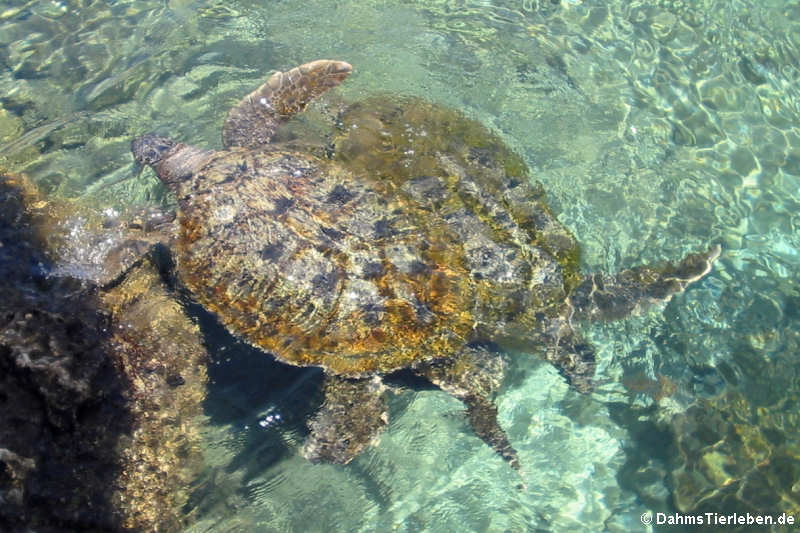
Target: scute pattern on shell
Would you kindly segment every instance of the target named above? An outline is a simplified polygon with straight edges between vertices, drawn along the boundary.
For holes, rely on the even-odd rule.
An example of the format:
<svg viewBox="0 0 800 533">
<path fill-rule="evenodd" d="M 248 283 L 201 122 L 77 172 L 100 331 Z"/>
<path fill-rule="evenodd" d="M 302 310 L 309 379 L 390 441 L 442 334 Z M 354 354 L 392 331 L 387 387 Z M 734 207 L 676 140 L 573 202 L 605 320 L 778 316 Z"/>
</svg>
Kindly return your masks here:
<svg viewBox="0 0 800 533">
<path fill-rule="evenodd" d="M 573 235 L 559 223 L 546 204 L 545 192 L 540 184 L 531 180 L 527 166 L 520 156 L 511 151 L 500 138 L 478 122 L 454 110 L 413 97 L 388 95 L 368 99 L 352 105 L 343 114 L 338 125 L 341 133 L 335 143 L 337 160 L 345 162 L 355 172 L 376 174 L 376 178 L 391 183 L 392 188 L 403 189 L 430 211 L 446 215 L 460 208 L 478 216 L 484 224 L 493 230 L 492 235 L 501 242 L 505 235 L 542 249 L 556 258 L 565 270 L 565 275 L 572 286 L 578 278 L 579 246 Z"/>
<path fill-rule="evenodd" d="M 525 164 L 485 128 L 455 112 L 407 98 L 391 104 L 380 99 L 357 105 L 344 114 L 333 162 L 307 154 L 283 151 L 274 145 L 267 150 L 234 149 L 211 156 L 181 193 L 181 236 L 177 243 L 178 259 L 185 283 L 203 305 L 216 312 L 229 328 L 288 363 L 321 366 L 338 375 L 357 376 L 415 366 L 422 361 L 451 356 L 479 333 L 489 339 L 535 329 L 541 322 L 534 313 L 560 314 L 570 283 L 577 278 L 577 243 L 544 206 L 542 190 L 530 184 Z"/>
<path fill-rule="evenodd" d="M 437 226 L 407 194 L 389 195 L 376 184 L 353 175 L 328 162 L 298 153 L 236 151 L 217 153 L 196 175 L 189 193 L 193 199 L 181 208 L 181 234 L 177 244 L 177 255 L 184 282 L 203 305 L 216 312 L 231 329 L 285 361 L 301 365 L 320 365 L 338 374 L 353 376 L 411 366 L 423 354 L 448 354 L 458 350 L 471 330 L 473 318 L 469 310 L 475 296 L 457 236 L 441 224 Z"/>
<path fill-rule="evenodd" d="M 476 331 L 472 338 L 502 340 L 524 345 L 542 328 L 541 312 L 550 317 L 561 315 L 567 293 L 580 282 L 578 242 L 550 211 L 541 185 L 531 180 L 525 162 L 484 126 L 459 112 L 412 97 L 389 95 L 368 99 L 350 106 L 341 116 L 338 124 L 339 135 L 335 142 L 335 158 L 357 174 L 370 175 L 388 191 L 407 194 L 429 215 L 447 226 L 456 236 L 477 297 L 472 308 Z"/>
</svg>

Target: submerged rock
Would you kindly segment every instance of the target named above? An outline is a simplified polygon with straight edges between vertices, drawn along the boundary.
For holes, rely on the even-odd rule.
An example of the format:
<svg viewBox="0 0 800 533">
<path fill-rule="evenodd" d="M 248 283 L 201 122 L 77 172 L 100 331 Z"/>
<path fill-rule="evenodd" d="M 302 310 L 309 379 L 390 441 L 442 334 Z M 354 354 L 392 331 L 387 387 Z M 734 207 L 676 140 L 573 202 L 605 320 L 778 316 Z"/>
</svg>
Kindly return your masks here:
<svg viewBox="0 0 800 533">
<path fill-rule="evenodd" d="M 617 407 L 616 417 L 631 430 L 633 441 L 622 477 L 647 505 L 651 512 L 699 516 L 704 517 L 705 523 L 692 526 L 693 531 L 719 531 L 722 523 L 707 522 L 715 515 L 728 516 L 735 513 L 747 520 L 745 515 L 772 517 L 774 524 L 724 524 L 725 528 L 734 531 L 756 531 L 773 532 L 794 531 L 800 508 L 800 419 L 795 406 L 796 400 L 791 391 L 774 403 L 763 403 L 763 397 L 749 396 L 738 390 L 731 388 L 711 397 L 697 398 L 687 409 L 676 412 L 674 403 L 666 402 L 646 408 Z M 795 525 L 776 522 L 780 516 L 794 517 Z"/>
<path fill-rule="evenodd" d="M 197 328 L 170 295 L 155 264 L 147 258 L 133 268 L 122 282 L 107 291 L 70 277 L 53 276 L 54 258 L 47 248 L 53 236 L 64 230 L 63 219 L 71 215 L 69 204 L 56 205 L 39 199 L 34 188 L 22 177 L 2 175 L 0 179 L 0 412 L 0 529 L 4 531 L 59 531 L 110 530 L 175 531 L 183 525 L 179 509 L 188 499 L 187 487 L 201 463 L 198 433 L 206 384 L 205 353 Z"/>
<path fill-rule="evenodd" d="M 800 515 L 800 441 L 796 438 L 800 431 L 800 417 L 793 406 L 794 399 L 787 397 L 779 406 L 759 407 L 739 392 L 729 391 L 719 397 L 701 400 L 683 413 L 673 416 L 669 421 L 669 427 L 674 436 L 676 452 L 670 477 L 673 488 L 673 503 L 680 512 L 697 514 L 709 512 L 723 514 L 731 513 L 778 516 L 784 513 L 797 519 Z M 764 531 L 784 531 L 764 527 Z M 743 530 L 752 531 L 751 525 Z"/>
<path fill-rule="evenodd" d="M 110 453 L 116 446 L 119 435 L 129 430 L 131 421 L 122 399 L 123 386 L 103 346 L 108 329 L 109 318 L 98 309 L 96 295 L 72 280 L 47 278 L 49 262 L 42 250 L 35 226 L 26 212 L 23 192 L 7 176 L 0 183 L 0 299 L 0 435 L 1 487 L 0 524 L 7 531 L 21 530 L 26 526 L 45 531 L 55 531 L 81 527 L 110 528 L 114 525 L 110 506 L 104 494 L 112 487 L 117 468 Z M 103 487 L 80 498 L 83 487 Z"/>
</svg>

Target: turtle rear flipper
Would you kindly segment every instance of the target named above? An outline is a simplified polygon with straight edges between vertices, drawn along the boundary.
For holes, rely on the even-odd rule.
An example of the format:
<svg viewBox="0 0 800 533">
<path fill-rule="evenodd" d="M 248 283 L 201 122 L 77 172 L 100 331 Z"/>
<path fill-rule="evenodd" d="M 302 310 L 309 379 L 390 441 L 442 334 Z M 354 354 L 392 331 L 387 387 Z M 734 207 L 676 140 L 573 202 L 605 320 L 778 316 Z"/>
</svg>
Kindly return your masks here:
<svg viewBox="0 0 800 533">
<path fill-rule="evenodd" d="M 714 262 L 720 255 L 721 249 L 719 245 L 715 245 L 705 252 L 690 254 L 678 263 L 659 268 L 640 266 L 613 275 L 595 274 L 586 277 L 570 296 L 570 302 L 575 312 L 575 317 L 580 319 L 601 320 L 615 320 L 627 316 L 655 303 L 668 300 L 675 294 L 682 291 L 690 284 L 701 279 L 710 272 Z"/>
<path fill-rule="evenodd" d="M 384 395 L 386 389 L 379 377 L 360 379 L 350 379 L 326 373 L 324 387 L 324 403 L 309 424 L 311 432 L 303 448 L 303 456 L 313 462 L 329 462 L 339 464 L 347 464 L 369 445 L 374 443 L 387 424 L 388 416 Z"/>
<path fill-rule="evenodd" d="M 583 394 L 591 393 L 594 388 L 594 378 L 596 367 L 596 361 L 594 349 L 591 345 L 585 342 L 575 333 L 570 330 L 565 334 L 561 334 L 558 339 L 549 340 L 544 356 L 547 361 L 552 364 L 574 389 Z"/>
<path fill-rule="evenodd" d="M 463 401 L 467 408 L 467 415 L 476 434 L 487 444 L 509 463 L 512 468 L 519 470 L 520 466 L 516 450 L 512 446 L 505 432 L 497 420 L 497 408 L 492 398 L 502 380 L 504 371 L 504 362 L 500 356 L 481 345 L 467 345 L 455 358 L 436 361 L 420 365 L 415 371 L 445 391 Z"/>
<path fill-rule="evenodd" d="M 255 148 L 269 143 L 279 125 L 295 114 L 300 112 L 315 98 L 344 81 L 353 68 L 347 62 L 328 60 L 318 60 L 298 66 L 286 72 L 276 72 L 263 85 L 240 101 L 229 113 L 223 127 L 223 143 L 225 148 L 236 147 Z"/>
</svg>

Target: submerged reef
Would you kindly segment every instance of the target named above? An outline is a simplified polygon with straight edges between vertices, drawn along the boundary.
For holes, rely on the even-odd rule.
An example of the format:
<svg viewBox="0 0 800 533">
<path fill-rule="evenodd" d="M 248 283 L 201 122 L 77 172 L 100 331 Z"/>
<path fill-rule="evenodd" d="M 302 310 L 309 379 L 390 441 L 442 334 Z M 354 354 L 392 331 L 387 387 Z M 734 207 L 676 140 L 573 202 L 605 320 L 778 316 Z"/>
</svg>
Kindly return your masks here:
<svg viewBox="0 0 800 533">
<path fill-rule="evenodd" d="M 49 532 L 98 530 L 111 531 L 176 531 L 186 524 L 180 509 L 187 500 L 191 481 L 202 465 L 199 433 L 206 387 L 206 353 L 197 327 L 186 315 L 170 293 L 155 262 L 148 258 L 132 268 L 122 282 L 104 289 L 82 280 L 54 274 L 58 257 L 48 242 L 65 228 L 64 220 L 73 215 L 70 204 L 42 201 L 24 177 L 0 175 L 0 436 L 0 530 Z"/>
<path fill-rule="evenodd" d="M 731 391 L 715 398 L 703 399 L 682 413 L 675 415 L 667 422 L 674 437 L 675 454 L 670 479 L 673 489 L 674 506 L 682 513 L 731 513 L 779 516 L 782 512 L 800 519 L 800 439 L 800 416 L 797 412 L 795 398 L 787 397 L 777 405 L 766 407 L 757 405 L 738 391 Z M 789 531 L 794 527 L 782 528 L 763 526 L 763 531 Z M 743 526 L 741 530 L 754 531 L 753 526 Z"/>
<path fill-rule="evenodd" d="M 628 461 L 620 474 L 626 486 L 635 491 L 651 511 L 696 516 L 731 515 L 772 517 L 774 524 L 727 524 L 725 530 L 771 532 L 794 531 L 800 514 L 800 418 L 796 408 L 797 400 L 791 392 L 771 398 L 731 388 L 709 397 L 697 396 L 687 408 L 676 411 L 659 391 L 653 395 L 654 403 L 644 409 L 618 405 L 612 409 L 612 416 L 631 430 L 633 441 L 628 450 Z M 692 525 L 692 531 L 719 531 L 720 524 Z M 794 517 L 795 525 L 777 523 L 781 515 Z"/>
</svg>

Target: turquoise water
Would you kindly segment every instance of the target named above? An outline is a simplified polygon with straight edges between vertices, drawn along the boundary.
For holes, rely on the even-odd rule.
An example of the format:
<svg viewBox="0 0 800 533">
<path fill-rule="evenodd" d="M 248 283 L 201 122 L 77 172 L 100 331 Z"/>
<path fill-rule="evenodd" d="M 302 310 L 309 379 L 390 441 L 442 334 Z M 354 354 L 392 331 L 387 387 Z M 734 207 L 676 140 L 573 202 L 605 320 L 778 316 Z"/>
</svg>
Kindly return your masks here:
<svg viewBox="0 0 800 533">
<path fill-rule="evenodd" d="M 644 526 L 641 513 L 704 510 L 800 513 L 800 470 L 797 409 L 800 332 L 800 82 L 800 6 L 790 1 L 611 2 L 589 1 L 229 1 L 34 1 L 0 5 L 0 166 L 30 175 L 49 195 L 86 198 L 100 209 L 137 204 L 168 204 L 171 200 L 150 173 L 113 185 L 133 172 L 129 144 L 135 135 L 154 130 L 199 145 L 219 148 L 221 122 L 228 108 L 272 72 L 325 56 L 353 63 L 356 72 L 337 92 L 349 101 L 386 91 L 417 95 L 458 109 L 492 128 L 529 163 L 533 176 L 545 185 L 551 205 L 583 245 L 583 270 L 614 271 L 641 263 L 672 260 L 715 241 L 723 244 L 723 254 L 711 275 L 666 305 L 625 321 L 588 326 L 585 336 L 597 346 L 599 388 L 591 397 L 572 392 L 551 367 L 532 357 L 517 360 L 497 399 L 501 421 L 521 456 L 523 480 L 471 433 L 458 401 L 436 390 L 398 390 L 390 397 L 390 426 L 378 444 L 347 466 L 311 465 L 300 456 L 305 418 L 318 402 L 316 372 L 286 370 L 218 332 L 209 335 L 214 359 L 207 405 L 206 469 L 184 511 L 194 522 L 187 531 L 680 531 L 680 527 Z"/>
</svg>

